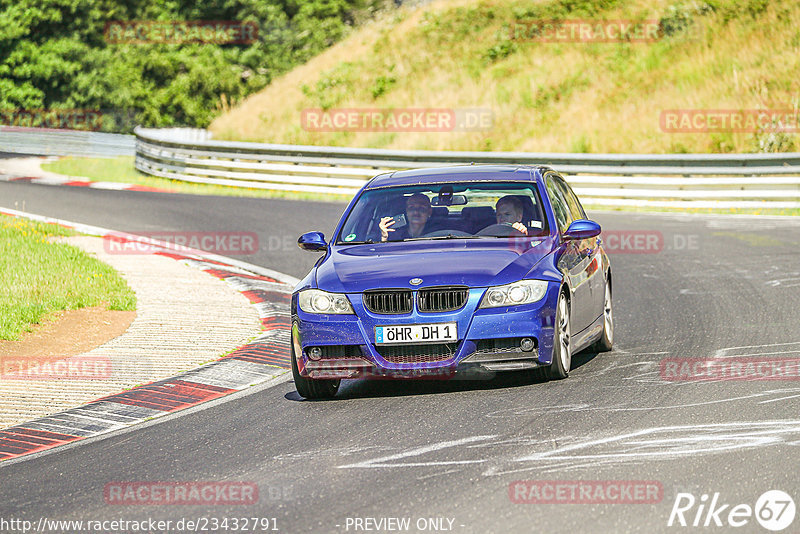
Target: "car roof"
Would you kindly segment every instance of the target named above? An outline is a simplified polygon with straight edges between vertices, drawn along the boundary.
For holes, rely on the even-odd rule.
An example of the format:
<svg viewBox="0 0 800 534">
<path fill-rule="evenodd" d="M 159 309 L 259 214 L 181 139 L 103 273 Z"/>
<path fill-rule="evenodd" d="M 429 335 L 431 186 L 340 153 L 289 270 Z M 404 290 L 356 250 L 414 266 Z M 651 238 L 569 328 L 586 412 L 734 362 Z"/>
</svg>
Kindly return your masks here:
<svg viewBox="0 0 800 534">
<path fill-rule="evenodd" d="M 375 177 L 367 184 L 366 189 L 373 189 L 396 186 L 415 185 L 434 183 L 490 181 L 503 181 L 536 182 L 536 171 L 540 172 L 543 168 L 539 166 L 517 165 L 462 165 L 457 166 L 426 168 L 392 172 L 379 175 Z"/>
</svg>

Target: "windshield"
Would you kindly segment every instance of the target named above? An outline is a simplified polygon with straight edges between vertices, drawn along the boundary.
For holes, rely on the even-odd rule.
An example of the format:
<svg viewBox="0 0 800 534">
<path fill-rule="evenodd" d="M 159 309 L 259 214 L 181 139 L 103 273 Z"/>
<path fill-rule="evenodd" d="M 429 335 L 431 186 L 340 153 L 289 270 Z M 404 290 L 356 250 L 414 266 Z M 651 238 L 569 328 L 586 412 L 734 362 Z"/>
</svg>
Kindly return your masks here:
<svg viewBox="0 0 800 534">
<path fill-rule="evenodd" d="M 548 230 L 535 184 L 525 183 L 482 182 L 478 183 L 445 183 L 385 188 L 364 191 L 349 214 L 336 241 L 337 244 L 375 243 L 431 239 L 458 239 L 539 237 L 547 234 Z"/>
</svg>

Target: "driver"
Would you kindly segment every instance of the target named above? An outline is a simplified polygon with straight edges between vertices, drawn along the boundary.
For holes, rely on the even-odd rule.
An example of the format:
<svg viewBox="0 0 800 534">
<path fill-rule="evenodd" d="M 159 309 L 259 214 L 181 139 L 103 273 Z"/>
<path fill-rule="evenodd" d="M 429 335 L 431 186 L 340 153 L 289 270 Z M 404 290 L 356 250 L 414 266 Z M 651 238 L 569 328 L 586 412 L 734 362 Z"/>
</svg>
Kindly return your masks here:
<svg viewBox="0 0 800 534">
<path fill-rule="evenodd" d="M 400 240 L 408 238 L 420 237 L 431 230 L 426 228 L 428 220 L 432 212 L 432 208 L 429 198 L 425 195 L 421 193 L 415 193 L 406 199 L 406 213 L 408 224 L 401 228 L 395 229 L 391 227 L 396 223 L 391 216 L 381 218 L 379 225 L 382 242 L 388 241 L 390 231 L 395 233 L 392 236 L 393 240 Z"/>
<path fill-rule="evenodd" d="M 523 211 L 523 207 L 521 201 L 513 196 L 509 195 L 503 197 L 498 200 L 495 207 L 497 224 L 506 224 L 520 232 L 524 235 L 528 235 L 528 228 L 522 223 Z"/>
</svg>

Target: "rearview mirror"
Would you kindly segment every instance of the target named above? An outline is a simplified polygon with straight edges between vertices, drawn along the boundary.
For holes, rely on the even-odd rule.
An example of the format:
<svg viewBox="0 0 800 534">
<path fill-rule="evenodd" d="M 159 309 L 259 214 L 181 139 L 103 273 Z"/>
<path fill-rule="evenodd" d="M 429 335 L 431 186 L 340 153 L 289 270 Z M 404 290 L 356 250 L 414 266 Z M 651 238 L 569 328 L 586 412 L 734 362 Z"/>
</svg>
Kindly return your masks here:
<svg viewBox="0 0 800 534">
<path fill-rule="evenodd" d="M 586 239 L 600 235 L 601 231 L 601 228 L 599 224 L 593 221 L 584 219 L 580 219 L 572 222 L 564 235 L 564 239 L 571 240 L 577 240 Z"/>
<path fill-rule="evenodd" d="M 461 194 L 452 194 L 454 195 L 444 196 L 440 203 L 440 197 L 433 197 L 431 200 L 431 206 L 448 206 L 467 205 L 467 199 L 465 195 Z"/>
<path fill-rule="evenodd" d="M 322 232 L 313 231 L 302 234 L 298 239 L 298 245 L 301 249 L 309 251 L 322 251 L 327 250 L 327 243 L 325 242 L 324 235 Z"/>
</svg>

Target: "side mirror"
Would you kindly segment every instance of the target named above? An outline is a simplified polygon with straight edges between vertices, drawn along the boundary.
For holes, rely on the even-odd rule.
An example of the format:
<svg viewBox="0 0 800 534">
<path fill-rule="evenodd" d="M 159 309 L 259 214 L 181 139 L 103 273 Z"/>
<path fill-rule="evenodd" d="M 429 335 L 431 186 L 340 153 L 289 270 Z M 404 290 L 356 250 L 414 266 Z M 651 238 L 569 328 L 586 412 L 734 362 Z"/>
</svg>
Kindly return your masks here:
<svg viewBox="0 0 800 534">
<path fill-rule="evenodd" d="M 600 235 L 601 231 L 601 228 L 599 224 L 593 221 L 583 219 L 579 219 L 572 222 L 564 235 L 564 239 L 569 240 L 579 240 L 591 238 Z"/>
<path fill-rule="evenodd" d="M 324 235 L 322 232 L 313 231 L 302 234 L 298 239 L 298 244 L 299 248 L 309 251 L 323 251 L 327 249 L 327 243 L 325 242 Z"/>
</svg>

